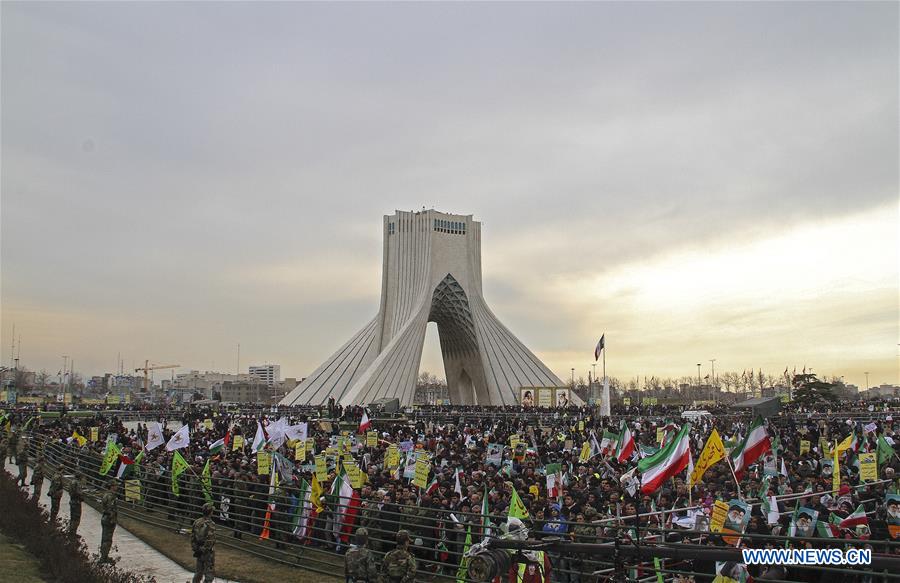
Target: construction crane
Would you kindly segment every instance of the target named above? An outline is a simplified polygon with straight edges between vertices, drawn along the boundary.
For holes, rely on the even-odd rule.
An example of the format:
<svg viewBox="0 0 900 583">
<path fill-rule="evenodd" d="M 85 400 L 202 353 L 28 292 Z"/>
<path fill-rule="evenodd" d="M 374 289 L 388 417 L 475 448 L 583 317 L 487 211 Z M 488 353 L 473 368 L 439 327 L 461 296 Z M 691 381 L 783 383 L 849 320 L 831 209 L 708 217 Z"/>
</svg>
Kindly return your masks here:
<svg viewBox="0 0 900 583">
<path fill-rule="evenodd" d="M 134 372 L 143 372 L 144 378 L 143 392 L 147 393 L 149 389 L 149 371 L 156 370 L 177 368 L 181 366 L 180 364 L 168 365 L 156 365 L 150 366 L 149 360 L 145 360 L 145 366 L 140 368 L 136 368 Z"/>
</svg>

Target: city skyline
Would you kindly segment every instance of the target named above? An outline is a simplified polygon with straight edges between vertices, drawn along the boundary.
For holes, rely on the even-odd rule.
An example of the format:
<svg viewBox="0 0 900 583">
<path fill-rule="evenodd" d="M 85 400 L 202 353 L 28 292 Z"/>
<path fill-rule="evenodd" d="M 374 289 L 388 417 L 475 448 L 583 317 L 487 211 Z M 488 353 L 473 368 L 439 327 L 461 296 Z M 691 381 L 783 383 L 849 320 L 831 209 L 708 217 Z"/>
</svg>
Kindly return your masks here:
<svg viewBox="0 0 900 583">
<path fill-rule="evenodd" d="M 702 4 L 445 5 L 40 4 L 4 3 L 2 10 L 2 291 L 0 353 L 8 366 L 12 324 L 22 339 L 22 364 L 56 373 L 67 354 L 86 377 L 115 370 L 116 354 L 137 367 L 145 360 L 233 372 L 241 343 L 241 363 L 280 363 L 283 377 L 305 377 L 377 309 L 381 264 L 381 215 L 424 207 L 472 215 L 484 224 L 483 292 L 498 316 L 563 382 L 591 371 L 594 344 L 606 333 L 608 374 L 624 380 L 638 375 L 693 377 L 715 357 L 717 370 L 809 368 L 859 386 L 900 383 L 898 372 L 898 72 L 897 4 Z M 430 324 L 420 370 L 441 373 L 436 333 Z"/>
</svg>

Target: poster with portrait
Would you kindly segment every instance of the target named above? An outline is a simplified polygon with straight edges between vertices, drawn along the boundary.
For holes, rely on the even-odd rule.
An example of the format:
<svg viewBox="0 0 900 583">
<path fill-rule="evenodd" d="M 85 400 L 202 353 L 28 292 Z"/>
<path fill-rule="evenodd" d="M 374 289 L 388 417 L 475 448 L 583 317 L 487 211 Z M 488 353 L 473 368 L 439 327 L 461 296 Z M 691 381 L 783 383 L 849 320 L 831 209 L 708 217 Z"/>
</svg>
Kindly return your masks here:
<svg viewBox="0 0 900 583">
<path fill-rule="evenodd" d="M 886 521 L 891 538 L 896 539 L 900 539 L 900 494 L 887 494 L 885 499 L 886 511 Z"/>
<path fill-rule="evenodd" d="M 739 535 L 743 534 L 751 516 L 751 510 L 749 505 L 743 501 L 738 499 L 733 499 L 728 502 L 728 508 L 723 526 L 721 532 L 725 535 L 729 534 L 734 535 Z M 726 544 L 737 546 L 740 540 L 740 536 L 722 536 Z"/>
<path fill-rule="evenodd" d="M 556 388 L 556 407 L 568 407 L 570 403 L 570 392 L 568 388 Z"/>
<path fill-rule="evenodd" d="M 769 476 L 774 476 L 778 474 L 778 471 L 776 465 L 776 459 L 773 453 L 770 450 L 765 456 L 763 462 L 763 469 L 764 475 Z"/>
<path fill-rule="evenodd" d="M 796 512 L 790 531 L 790 536 L 795 537 L 810 537 L 814 536 L 817 519 L 818 515 L 818 511 L 807 507 L 799 507 Z"/>
<path fill-rule="evenodd" d="M 521 387 L 520 390 L 520 403 L 523 408 L 530 408 L 535 406 L 536 400 L 535 395 L 536 389 L 529 387 Z"/>
<path fill-rule="evenodd" d="M 487 451 L 486 462 L 496 467 L 500 467 L 502 463 L 503 444 L 489 443 L 487 447 Z"/>
<path fill-rule="evenodd" d="M 749 571 L 744 563 L 730 562 L 716 562 L 716 575 L 712 583 L 738 583 L 750 580 Z"/>
</svg>

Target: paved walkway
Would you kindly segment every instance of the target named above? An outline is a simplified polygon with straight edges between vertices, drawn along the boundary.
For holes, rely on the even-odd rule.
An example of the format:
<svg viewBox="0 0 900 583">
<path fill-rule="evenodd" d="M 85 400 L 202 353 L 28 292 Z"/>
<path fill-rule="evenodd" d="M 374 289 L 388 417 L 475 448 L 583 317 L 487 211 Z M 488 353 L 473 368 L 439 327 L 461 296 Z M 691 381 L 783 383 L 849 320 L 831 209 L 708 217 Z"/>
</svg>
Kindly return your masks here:
<svg viewBox="0 0 900 583">
<path fill-rule="evenodd" d="M 119 525 L 115 530 L 111 558 L 121 559 L 119 565 L 133 572 L 153 577 L 160 583 L 183 583 L 192 580 L 193 574 L 147 544 Z M 91 553 L 99 553 L 99 549 L 101 534 L 100 513 L 85 502 L 82 506 L 82 516 L 78 533 L 82 537 Z M 60 506 L 59 519 L 69 519 L 69 502 L 68 493 L 64 491 Z M 49 486 L 49 481 L 45 479 L 42 490 L 41 505 L 49 509 L 50 503 L 47 493 Z M 4 460 L 6 471 L 14 476 L 18 476 L 18 468 Z M 216 578 L 215 582 L 228 583 L 224 580 Z M 29 471 L 28 482 L 31 478 L 31 472 Z"/>
</svg>

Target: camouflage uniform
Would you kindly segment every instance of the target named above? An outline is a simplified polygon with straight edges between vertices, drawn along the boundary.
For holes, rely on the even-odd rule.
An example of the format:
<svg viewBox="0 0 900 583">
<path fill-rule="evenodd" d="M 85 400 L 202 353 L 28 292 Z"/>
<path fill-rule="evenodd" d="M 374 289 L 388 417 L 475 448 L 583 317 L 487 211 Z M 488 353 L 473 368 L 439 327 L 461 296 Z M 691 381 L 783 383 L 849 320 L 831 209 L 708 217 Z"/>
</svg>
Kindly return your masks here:
<svg viewBox="0 0 900 583">
<path fill-rule="evenodd" d="M 21 448 L 17 455 L 17 460 L 19 471 L 17 482 L 21 487 L 27 487 L 27 479 L 29 456 L 27 444 L 24 439 L 19 442 Z"/>
<path fill-rule="evenodd" d="M 83 496 L 82 485 L 80 479 L 74 478 L 69 488 L 70 508 L 70 518 L 68 534 L 74 537 L 80 524 L 82 509 Z"/>
<path fill-rule="evenodd" d="M 44 467 L 43 456 L 39 456 L 37 461 L 33 469 L 31 485 L 33 486 L 33 500 L 36 504 L 39 501 L 41 494 L 44 477 Z"/>
<path fill-rule="evenodd" d="M 352 545 L 345 555 L 345 575 L 347 583 L 376 583 L 378 575 L 377 568 L 373 554 L 365 545 Z"/>
<path fill-rule="evenodd" d="M 107 561 L 112 544 L 113 535 L 117 524 L 117 496 L 114 488 L 102 496 L 101 505 L 102 514 L 101 521 L 102 531 L 100 549 L 100 556 L 102 561 Z"/>
<path fill-rule="evenodd" d="M 215 524 L 211 517 L 213 505 L 208 503 L 204 505 L 204 516 L 195 520 L 192 526 L 191 541 L 193 554 L 196 559 L 195 573 L 192 582 L 197 583 L 204 581 L 208 583 L 212 582 L 214 578 L 213 570 L 214 564 Z"/>
<path fill-rule="evenodd" d="M 6 454 L 8 455 L 10 463 L 13 463 L 13 459 L 16 453 L 18 442 L 18 433 L 12 430 L 7 441 L 7 445 Z"/>
<path fill-rule="evenodd" d="M 51 501 L 50 512 L 50 520 L 53 521 L 58 517 L 60 502 L 63 490 L 63 480 L 61 471 L 56 471 L 51 474 L 51 479 L 48 491 L 48 495 Z"/>
<path fill-rule="evenodd" d="M 382 563 L 380 583 L 414 583 L 416 572 L 416 561 L 414 557 L 407 549 L 405 544 L 399 544 L 396 548 L 385 555 Z M 405 531 L 401 531 L 397 534 L 399 539 Z"/>
</svg>

